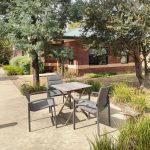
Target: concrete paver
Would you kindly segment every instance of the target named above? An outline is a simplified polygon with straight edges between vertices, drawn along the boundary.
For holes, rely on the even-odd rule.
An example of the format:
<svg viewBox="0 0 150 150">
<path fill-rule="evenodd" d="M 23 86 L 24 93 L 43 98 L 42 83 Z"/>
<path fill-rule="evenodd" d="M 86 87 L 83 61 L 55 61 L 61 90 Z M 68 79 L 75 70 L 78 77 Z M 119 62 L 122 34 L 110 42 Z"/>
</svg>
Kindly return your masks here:
<svg viewBox="0 0 150 150">
<path fill-rule="evenodd" d="M 54 125 L 53 127 L 50 119 L 50 115 L 48 112 L 48 108 L 31 114 L 32 122 L 32 132 L 28 133 L 27 112 L 27 103 L 26 99 L 20 92 L 12 82 L 9 78 L 3 76 L 4 72 L 0 67 L 0 149 L 3 150 L 62 150 L 89 150 L 90 148 L 88 140 L 89 138 L 92 139 L 96 133 L 96 120 L 94 117 L 89 120 L 86 119 L 84 115 L 77 111 L 77 129 L 73 131 L 73 126 L 71 122 L 68 126 L 63 126 L 65 120 L 61 118 L 58 118 L 59 121 L 57 130 Z M 108 131 L 115 131 L 122 123 L 122 119 L 116 117 L 116 118 L 112 116 L 112 123 L 111 127 L 107 126 L 107 110 L 101 113 L 101 122 L 100 127 L 102 133 L 105 129 Z M 59 97 L 55 100 L 58 105 L 57 108 L 57 113 L 62 105 L 62 97 Z M 120 110 L 114 107 L 114 109 L 111 109 L 111 113 L 115 114 L 119 114 Z M 33 96 L 33 99 L 46 97 L 45 93 L 37 96 Z M 70 110 L 66 107 L 63 113 L 67 116 L 70 112 Z M 114 132 L 113 135 L 117 135 L 117 132 Z M 113 107 L 113 105 L 110 106 Z"/>
</svg>

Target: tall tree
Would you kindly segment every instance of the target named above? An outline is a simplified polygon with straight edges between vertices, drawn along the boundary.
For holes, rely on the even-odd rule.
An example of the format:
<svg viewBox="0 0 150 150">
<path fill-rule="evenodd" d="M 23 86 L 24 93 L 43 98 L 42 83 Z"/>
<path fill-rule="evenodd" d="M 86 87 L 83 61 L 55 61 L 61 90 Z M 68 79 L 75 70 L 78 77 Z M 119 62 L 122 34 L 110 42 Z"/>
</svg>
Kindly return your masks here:
<svg viewBox="0 0 150 150">
<path fill-rule="evenodd" d="M 150 16 L 149 18 L 150 12 L 150 4 L 148 1 L 134 0 L 106 0 L 89 0 L 89 2 L 87 2 L 87 6 L 83 23 L 84 32 L 84 36 L 88 37 L 88 42 L 90 42 L 92 47 L 98 48 L 104 45 L 113 43 L 113 47 L 115 47 L 116 53 L 121 53 L 121 51 L 124 51 L 129 53 L 134 58 L 136 74 L 137 77 L 140 85 L 143 84 L 142 68 L 142 64 L 140 55 L 141 53 L 140 45 L 141 41 L 145 38 L 146 31 L 147 33 L 149 29 L 149 23 L 145 22 L 149 22 Z"/>
<path fill-rule="evenodd" d="M 142 63 L 141 54 L 142 50 L 141 47 L 141 43 L 143 43 L 147 37 L 146 36 L 149 32 L 150 26 L 149 22 L 150 22 L 149 14 L 150 16 L 150 4 L 148 1 L 134 0 L 126 1 L 120 0 L 122 1 L 118 1 L 114 7 L 114 15 L 112 16 L 113 28 L 114 29 L 116 34 L 114 35 L 119 39 L 120 39 L 122 47 L 122 50 L 127 51 L 129 52 L 131 56 L 133 56 L 135 64 L 136 75 L 138 79 L 140 85 L 142 85 L 144 80 L 144 78 L 142 74 Z M 143 50 L 143 55 L 144 53 L 144 48 Z"/>
<path fill-rule="evenodd" d="M 70 4 L 70 0 L 63 1 L 57 0 L 31 0 L 33 1 L 27 0 L 13 0 L 12 3 L 7 10 L 6 17 L 7 21 L 5 21 L 5 27 L 7 38 L 14 44 L 17 49 L 27 51 L 29 52 L 32 58 L 33 81 L 34 85 L 40 84 L 39 83 L 39 76 L 38 57 L 38 53 L 43 49 L 44 43 L 48 41 L 50 42 L 54 40 L 61 40 L 63 36 L 63 32 L 66 25 L 68 9 Z"/>
<path fill-rule="evenodd" d="M 53 55 L 56 60 L 61 64 L 61 75 L 64 76 L 65 69 L 65 65 L 64 67 L 65 63 L 64 65 L 65 61 L 70 59 L 71 61 L 73 58 L 73 50 L 71 48 L 62 46 L 62 47 L 57 48 L 53 49 Z"/>
</svg>

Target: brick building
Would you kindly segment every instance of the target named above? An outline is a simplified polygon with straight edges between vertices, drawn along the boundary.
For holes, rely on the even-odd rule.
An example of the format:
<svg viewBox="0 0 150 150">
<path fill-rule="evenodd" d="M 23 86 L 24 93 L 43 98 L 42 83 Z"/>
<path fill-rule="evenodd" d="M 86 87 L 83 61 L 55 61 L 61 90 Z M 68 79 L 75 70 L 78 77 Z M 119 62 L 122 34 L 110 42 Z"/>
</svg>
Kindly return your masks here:
<svg viewBox="0 0 150 150">
<path fill-rule="evenodd" d="M 97 51 L 85 49 L 78 39 L 79 36 L 80 38 L 80 33 L 79 29 L 74 29 L 65 33 L 64 36 L 67 39 L 64 39 L 64 45 L 67 46 L 71 47 L 73 50 L 74 55 L 74 59 L 72 60 L 68 60 L 65 64 L 65 68 L 69 71 L 74 72 L 79 75 L 82 75 L 86 73 L 91 73 L 91 72 L 95 73 L 106 72 L 130 72 L 134 70 L 134 65 L 132 57 L 131 57 L 126 54 L 122 54 L 122 56 L 118 56 L 114 55 L 111 49 L 111 47 L 103 47 L 99 53 Z M 45 69 L 48 71 L 53 71 L 57 68 L 57 64 L 58 65 L 56 60 L 45 60 Z"/>
</svg>

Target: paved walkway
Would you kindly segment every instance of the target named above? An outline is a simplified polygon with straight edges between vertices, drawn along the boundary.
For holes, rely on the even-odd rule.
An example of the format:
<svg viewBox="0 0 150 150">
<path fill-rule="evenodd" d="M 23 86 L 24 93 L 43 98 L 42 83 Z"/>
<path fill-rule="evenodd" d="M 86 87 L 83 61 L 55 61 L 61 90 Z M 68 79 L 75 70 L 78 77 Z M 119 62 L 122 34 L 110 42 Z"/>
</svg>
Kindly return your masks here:
<svg viewBox="0 0 150 150">
<path fill-rule="evenodd" d="M 94 119 L 87 120 L 83 116 L 84 120 L 80 115 L 79 117 L 80 121 L 77 124 L 77 129 L 74 131 L 71 124 L 67 126 L 62 126 L 63 120 L 60 119 L 59 128 L 56 129 L 52 124 L 50 119 L 49 114 L 47 109 L 31 114 L 32 122 L 32 132 L 30 133 L 28 132 L 27 115 L 27 105 L 25 97 L 21 95 L 19 91 L 8 77 L 4 77 L 4 72 L 0 67 L 0 150 L 89 150 L 89 144 L 87 138 L 91 138 L 95 135 L 96 131 L 96 124 Z M 101 129 L 102 131 L 105 127 L 107 131 L 114 131 L 119 123 L 119 119 L 115 120 L 113 119 L 111 128 L 107 126 L 107 117 L 105 118 L 106 115 L 102 115 L 102 120 Z M 113 110 L 114 116 L 120 110 Z M 56 100 L 58 103 L 63 102 L 60 98 Z M 47 96 L 43 94 L 40 97 Z M 38 97 L 34 96 L 33 99 Z M 59 103 L 58 108 L 59 110 Z M 108 111 L 104 112 L 105 113 Z"/>
</svg>

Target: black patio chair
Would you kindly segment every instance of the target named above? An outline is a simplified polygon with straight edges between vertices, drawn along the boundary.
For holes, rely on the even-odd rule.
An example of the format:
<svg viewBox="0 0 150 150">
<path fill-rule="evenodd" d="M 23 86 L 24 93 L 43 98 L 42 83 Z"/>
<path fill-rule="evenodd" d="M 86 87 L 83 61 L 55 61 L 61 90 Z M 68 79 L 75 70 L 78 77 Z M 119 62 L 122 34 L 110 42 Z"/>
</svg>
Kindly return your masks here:
<svg viewBox="0 0 150 150">
<path fill-rule="evenodd" d="M 100 133 L 100 126 L 99 128 L 100 117 L 99 113 L 105 109 L 107 106 L 108 108 L 108 116 L 109 126 L 111 125 L 110 112 L 110 107 L 109 96 L 110 86 L 106 86 L 108 87 L 104 87 L 100 88 L 99 92 L 98 93 L 97 102 L 90 101 L 90 99 L 87 99 L 83 100 L 79 99 L 74 100 L 74 104 L 73 117 L 73 127 L 75 130 L 75 116 L 76 108 L 80 108 L 84 114 L 88 117 L 90 117 L 90 114 L 96 115 L 97 119 L 97 130 L 99 135 Z M 88 114 L 86 113 L 87 111 L 88 113 Z"/>
<path fill-rule="evenodd" d="M 55 105 L 54 98 L 39 99 L 34 101 L 30 101 L 30 99 L 31 95 L 34 95 L 32 94 L 30 94 L 25 85 L 24 83 L 21 87 L 23 91 L 23 92 L 26 97 L 28 101 L 28 118 L 29 132 L 31 132 L 31 118 L 30 111 L 34 112 L 47 108 L 49 108 L 49 112 L 52 112 L 52 119 L 54 123 L 55 121 L 55 125 L 57 129 L 57 123 L 56 114 Z M 38 93 L 37 91 L 35 94 L 41 94 L 40 92 Z"/>
<path fill-rule="evenodd" d="M 67 92 L 62 92 L 52 87 L 51 85 L 54 85 L 63 83 L 62 77 L 59 75 L 48 75 L 47 78 L 47 91 L 48 89 L 47 96 L 48 98 L 57 96 L 61 96 L 62 94 L 63 98 L 63 104 L 64 102 L 65 95 L 67 95 Z"/>
</svg>

